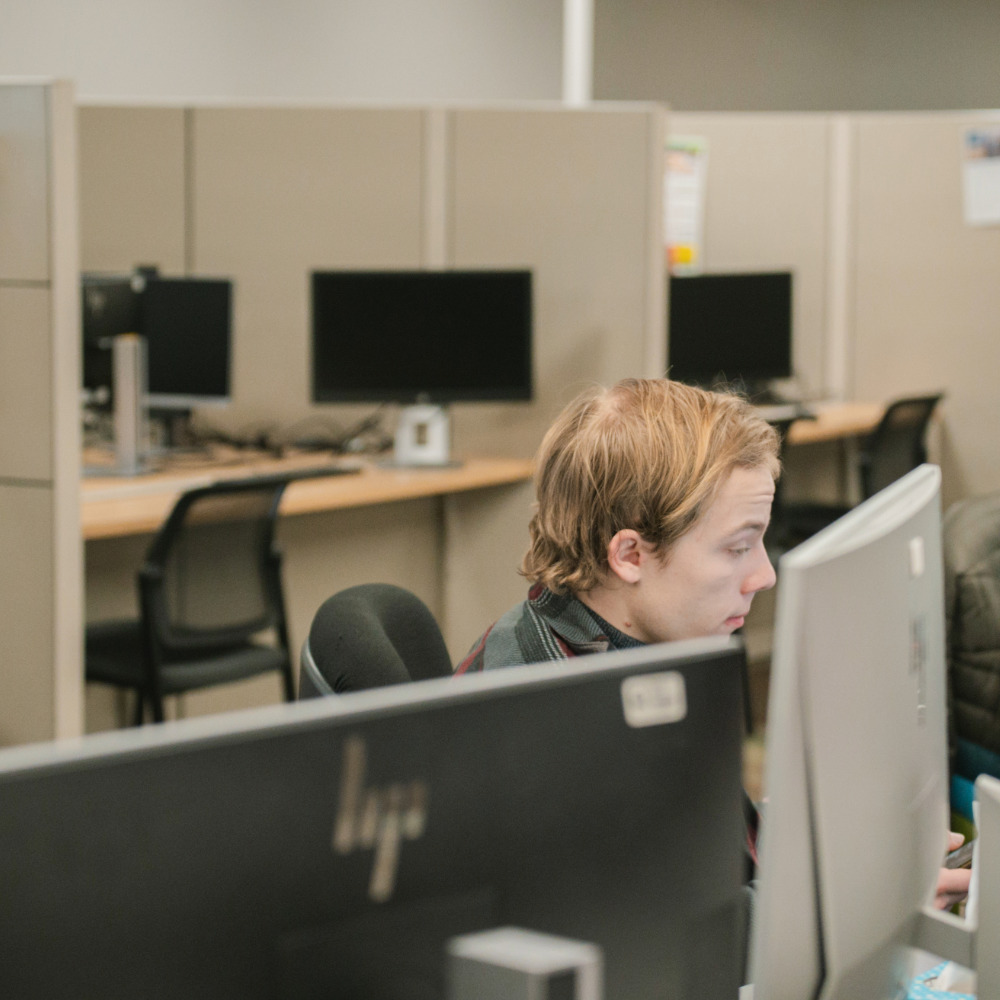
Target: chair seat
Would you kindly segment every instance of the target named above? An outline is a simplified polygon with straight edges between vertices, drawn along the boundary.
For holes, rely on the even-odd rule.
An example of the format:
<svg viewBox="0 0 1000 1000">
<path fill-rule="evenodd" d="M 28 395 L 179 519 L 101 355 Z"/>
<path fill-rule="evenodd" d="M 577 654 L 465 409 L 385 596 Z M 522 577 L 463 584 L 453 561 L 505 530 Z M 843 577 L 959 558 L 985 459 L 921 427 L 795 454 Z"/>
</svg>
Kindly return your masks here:
<svg viewBox="0 0 1000 1000">
<path fill-rule="evenodd" d="M 287 658 L 285 650 L 251 642 L 190 657 L 179 656 L 163 664 L 160 671 L 161 688 L 164 694 L 174 694 L 189 690 L 246 679 L 267 672 L 284 670 Z M 116 620 L 89 625 L 86 631 L 85 670 L 87 679 L 122 687 L 141 688 L 147 680 L 143 660 L 141 627 L 137 620 Z"/>
</svg>

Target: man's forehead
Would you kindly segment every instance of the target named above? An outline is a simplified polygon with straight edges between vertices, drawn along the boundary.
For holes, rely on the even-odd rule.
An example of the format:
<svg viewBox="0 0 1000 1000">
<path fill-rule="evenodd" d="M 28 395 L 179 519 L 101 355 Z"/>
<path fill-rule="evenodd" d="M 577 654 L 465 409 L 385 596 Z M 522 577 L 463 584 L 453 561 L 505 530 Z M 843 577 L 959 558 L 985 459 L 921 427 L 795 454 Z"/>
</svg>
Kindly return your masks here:
<svg viewBox="0 0 1000 1000">
<path fill-rule="evenodd" d="M 767 523 L 775 492 L 775 482 L 766 468 L 750 469 L 736 468 L 724 481 L 702 520 L 712 522 L 728 531 L 739 531 L 744 525 L 751 527 Z"/>
<path fill-rule="evenodd" d="M 731 502 L 741 503 L 771 502 L 775 493 L 775 482 L 769 471 L 765 467 L 749 468 L 737 467 L 723 480 L 716 496 L 716 502 L 727 499 Z"/>
</svg>

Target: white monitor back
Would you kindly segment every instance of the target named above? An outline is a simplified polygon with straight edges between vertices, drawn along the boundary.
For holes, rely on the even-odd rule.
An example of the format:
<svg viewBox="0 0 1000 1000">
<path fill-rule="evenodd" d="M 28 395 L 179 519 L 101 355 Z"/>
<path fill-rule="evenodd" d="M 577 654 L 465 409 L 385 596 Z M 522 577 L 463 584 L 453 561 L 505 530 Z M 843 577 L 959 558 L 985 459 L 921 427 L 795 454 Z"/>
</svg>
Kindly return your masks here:
<svg viewBox="0 0 1000 1000">
<path fill-rule="evenodd" d="M 766 805 L 761 847 L 761 877 L 751 944 L 751 971 L 755 1000 L 858 1000 L 895 996 L 905 977 L 905 946 L 911 938 L 914 916 L 932 895 L 945 848 L 948 823 L 943 579 L 941 566 L 940 469 L 924 464 L 783 557 L 779 565 L 777 614 L 767 726 Z"/>
</svg>

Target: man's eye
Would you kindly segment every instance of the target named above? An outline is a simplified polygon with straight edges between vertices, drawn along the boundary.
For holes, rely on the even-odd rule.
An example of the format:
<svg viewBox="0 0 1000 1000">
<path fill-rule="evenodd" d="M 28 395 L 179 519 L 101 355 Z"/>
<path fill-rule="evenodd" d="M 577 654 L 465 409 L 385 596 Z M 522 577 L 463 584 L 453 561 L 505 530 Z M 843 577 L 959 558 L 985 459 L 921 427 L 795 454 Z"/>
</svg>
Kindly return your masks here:
<svg viewBox="0 0 1000 1000">
<path fill-rule="evenodd" d="M 750 546 L 744 546 L 730 549 L 730 553 L 735 557 L 739 557 L 744 555 L 750 551 Z"/>
</svg>

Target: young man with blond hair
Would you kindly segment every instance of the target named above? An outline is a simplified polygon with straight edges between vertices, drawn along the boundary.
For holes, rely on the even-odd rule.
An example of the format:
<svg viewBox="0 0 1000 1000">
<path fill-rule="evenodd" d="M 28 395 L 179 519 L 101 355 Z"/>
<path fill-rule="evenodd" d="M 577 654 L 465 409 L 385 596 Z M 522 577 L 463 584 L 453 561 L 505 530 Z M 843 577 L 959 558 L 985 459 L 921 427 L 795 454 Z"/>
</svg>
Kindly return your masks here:
<svg viewBox="0 0 1000 1000">
<path fill-rule="evenodd" d="M 531 544 L 520 571 L 532 583 L 527 600 L 510 611 L 484 634 L 456 669 L 457 673 L 535 662 L 650 643 L 734 632 L 742 625 L 755 594 L 774 585 L 775 575 L 763 544 L 779 469 L 777 432 L 742 398 L 731 394 L 705 391 L 665 379 L 627 379 L 608 389 L 595 388 L 580 394 L 559 416 L 541 443 L 536 474 L 537 504 L 530 525 Z"/>
<path fill-rule="evenodd" d="M 520 571 L 532 583 L 527 600 L 507 613 L 479 639 L 454 672 L 461 673 L 564 658 L 588 653 L 732 632 L 742 626 L 755 594 L 774 585 L 776 577 L 763 543 L 779 474 L 778 435 L 742 397 L 722 392 L 708 392 L 665 379 L 626 379 L 607 389 L 594 388 L 583 393 L 567 406 L 543 439 L 536 468 L 536 509 L 530 523 L 531 544 Z M 943 909 L 964 897 L 969 887 L 969 871 L 941 869 L 935 904 Z M 746 810 L 749 854 L 755 860 L 757 814 L 747 799 Z M 961 843 L 961 835 L 951 834 L 950 849 Z"/>
</svg>

